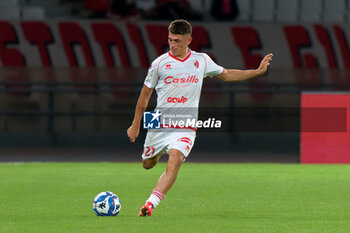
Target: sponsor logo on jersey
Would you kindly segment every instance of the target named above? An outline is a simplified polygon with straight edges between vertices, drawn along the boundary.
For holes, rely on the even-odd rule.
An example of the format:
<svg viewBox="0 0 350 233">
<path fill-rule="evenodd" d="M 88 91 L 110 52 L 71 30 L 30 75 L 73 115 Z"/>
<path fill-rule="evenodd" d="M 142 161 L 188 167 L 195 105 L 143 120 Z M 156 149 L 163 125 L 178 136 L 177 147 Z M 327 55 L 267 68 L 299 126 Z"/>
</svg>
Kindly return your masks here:
<svg viewBox="0 0 350 233">
<path fill-rule="evenodd" d="M 164 82 L 167 84 L 172 84 L 170 83 L 177 84 L 185 84 L 198 83 L 199 80 L 198 79 L 195 75 L 191 75 L 191 76 L 179 78 L 174 78 L 173 76 L 169 76 L 164 79 Z"/>
<path fill-rule="evenodd" d="M 168 103 L 183 103 L 187 102 L 188 98 L 187 98 L 183 96 L 179 98 L 175 97 L 168 97 L 167 100 Z"/>
</svg>

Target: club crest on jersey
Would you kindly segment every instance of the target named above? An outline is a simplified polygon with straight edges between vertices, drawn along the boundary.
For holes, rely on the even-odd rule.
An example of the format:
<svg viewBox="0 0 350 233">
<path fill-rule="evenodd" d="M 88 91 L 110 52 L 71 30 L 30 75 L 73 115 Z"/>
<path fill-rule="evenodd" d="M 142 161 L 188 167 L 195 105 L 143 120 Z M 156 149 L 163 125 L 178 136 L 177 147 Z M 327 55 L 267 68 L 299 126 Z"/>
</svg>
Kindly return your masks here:
<svg viewBox="0 0 350 233">
<path fill-rule="evenodd" d="M 194 66 L 198 69 L 199 68 L 199 64 L 197 60 L 194 62 Z"/>
<path fill-rule="evenodd" d="M 171 69 L 171 67 L 172 69 L 171 64 L 166 64 L 166 65 L 165 69 L 168 70 L 166 69 Z"/>
</svg>

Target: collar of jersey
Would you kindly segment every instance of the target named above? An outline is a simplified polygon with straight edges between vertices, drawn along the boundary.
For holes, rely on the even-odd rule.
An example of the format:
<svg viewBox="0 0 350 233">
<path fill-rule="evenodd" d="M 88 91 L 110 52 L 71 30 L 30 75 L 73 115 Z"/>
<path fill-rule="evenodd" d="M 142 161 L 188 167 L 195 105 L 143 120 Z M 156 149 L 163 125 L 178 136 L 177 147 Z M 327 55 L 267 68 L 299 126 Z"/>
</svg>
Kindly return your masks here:
<svg viewBox="0 0 350 233">
<path fill-rule="evenodd" d="M 176 60 L 183 62 L 187 60 L 191 55 L 191 50 L 189 50 L 189 52 L 185 58 L 184 59 L 180 59 L 174 56 L 170 53 L 170 50 L 168 53 L 169 56 Z"/>
</svg>

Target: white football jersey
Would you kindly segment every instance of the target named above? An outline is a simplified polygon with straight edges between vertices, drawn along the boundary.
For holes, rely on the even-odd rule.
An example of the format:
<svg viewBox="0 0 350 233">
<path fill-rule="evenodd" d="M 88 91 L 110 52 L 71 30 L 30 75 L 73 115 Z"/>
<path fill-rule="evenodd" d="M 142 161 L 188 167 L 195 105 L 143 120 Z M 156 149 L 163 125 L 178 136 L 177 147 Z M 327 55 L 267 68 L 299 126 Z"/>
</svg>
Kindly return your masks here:
<svg viewBox="0 0 350 233">
<path fill-rule="evenodd" d="M 190 115 L 197 120 L 198 114 L 198 109 L 203 80 L 206 77 L 212 77 L 222 73 L 224 68 L 216 64 L 207 54 L 195 52 L 190 50 L 187 56 L 182 60 L 173 56 L 170 52 L 163 54 L 153 61 L 146 77 L 144 84 L 150 88 L 155 88 L 157 95 L 157 109 L 161 112 L 163 119 L 167 116 L 181 115 L 185 118 Z"/>
</svg>

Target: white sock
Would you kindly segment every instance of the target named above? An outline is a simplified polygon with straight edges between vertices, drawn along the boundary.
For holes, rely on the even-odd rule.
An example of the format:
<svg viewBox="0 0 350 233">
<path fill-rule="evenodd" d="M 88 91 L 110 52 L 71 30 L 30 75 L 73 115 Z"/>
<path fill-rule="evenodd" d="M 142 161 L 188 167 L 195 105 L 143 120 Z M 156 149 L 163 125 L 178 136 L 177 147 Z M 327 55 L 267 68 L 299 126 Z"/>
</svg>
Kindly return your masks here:
<svg viewBox="0 0 350 233">
<path fill-rule="evenodd" d="M 165 195 L 163 193 L 156 189 L 154 189 L 151 194 L 147 201 L 146 200 L 146 204 L 147 202 L 151 202 L 153 206 L 153 208 L 157 208 L 156 207 L 160 202 L 160 201 L 164 199 Z"/>
</svg>

